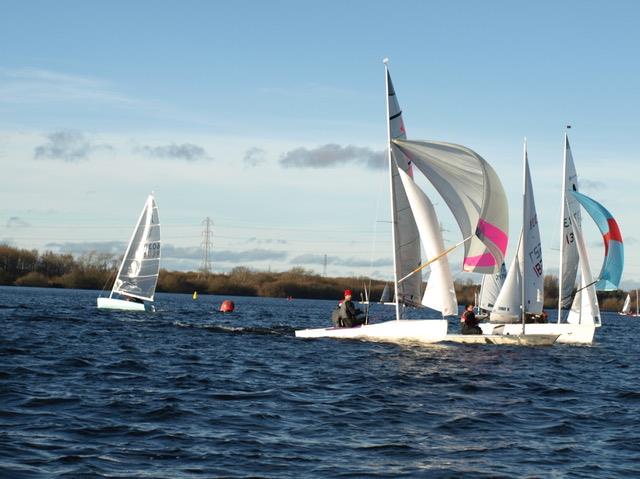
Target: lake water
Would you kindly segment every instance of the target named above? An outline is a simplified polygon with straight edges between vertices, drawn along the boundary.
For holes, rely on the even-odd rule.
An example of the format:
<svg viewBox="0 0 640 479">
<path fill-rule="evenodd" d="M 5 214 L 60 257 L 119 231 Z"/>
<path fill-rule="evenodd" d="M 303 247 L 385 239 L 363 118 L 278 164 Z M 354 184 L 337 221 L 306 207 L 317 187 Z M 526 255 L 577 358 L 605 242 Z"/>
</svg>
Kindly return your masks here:
<svg viewBox="0 0 640 479">
<path fill-rule="evenodd" d="M 0 478 L 70 478 L 351 477 L 453 477 L 640 477 L 640 371 L 637 333 L 640 320 L 605 313 L 593 347 L 560 345 L 545 349 L 484 345 L 405 345 L 324 339 L 306 340 L 294 338 L 294 329 L 327 325 L 334 301 L 234 298 L 237 311 L 226 316 L 215 312 L 223 297 L 158 294 L 156 314 L 97 311 L 94 303 L 98 292 L 31 288 L 0 287 Z M 391 318 L 392 308 L 374 305 L 372 318 Z"/>
</svg>

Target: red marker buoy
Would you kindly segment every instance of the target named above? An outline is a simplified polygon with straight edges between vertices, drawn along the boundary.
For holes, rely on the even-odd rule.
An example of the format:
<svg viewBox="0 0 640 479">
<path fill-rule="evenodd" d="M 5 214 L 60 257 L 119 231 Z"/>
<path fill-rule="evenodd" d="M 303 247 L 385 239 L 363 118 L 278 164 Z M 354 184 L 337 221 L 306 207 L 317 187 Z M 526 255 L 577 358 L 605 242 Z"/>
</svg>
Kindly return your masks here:
<svg viewBox="0 0 640 479">
<path fill-rule="evenodd" d="M 225 313 L 229 312 L 233 312 L 235 307 L 234 302 L 230 300 L 224 300 L 221 304 L 219 310 L 221 312 Z"/>
</svg>

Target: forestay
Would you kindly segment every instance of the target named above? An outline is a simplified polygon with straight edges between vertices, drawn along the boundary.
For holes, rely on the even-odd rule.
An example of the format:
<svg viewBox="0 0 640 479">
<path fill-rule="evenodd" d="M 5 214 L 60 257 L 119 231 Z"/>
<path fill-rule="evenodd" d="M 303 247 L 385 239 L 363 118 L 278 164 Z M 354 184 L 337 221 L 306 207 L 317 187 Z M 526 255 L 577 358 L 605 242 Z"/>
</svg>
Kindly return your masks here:
<svg viewBox="0 0 640 479">
<path fill-rule="evenodd" d="M 153 300 L 159 272 L 160 258 L 160 227 L 157 206 L 153 195 L 149 195 L 133 233 L 117 276 L 111 295 L 115 293 L 123 295 L 151 301 Z"/>
<path fill-rule="evenodd" d="M 457 303 L 454 285 L 447 257 L 442 254 L 445 250 L 439 223 L 432 203 L 409 175 L 400 169 L 398 171 L 418 228 L 424 251 L 428 260 L 441 255 L 439 259 L 430 264 L 431 272 L 422 301 L 423 305 L 441 312 L 443 316 L 457 315 Z"/>
<path fill-rule="evenodd" d="M 504 260 L 508 239 L 508 208 L 506 196 L 500 180 L 491 166 L 479 155 L 472 150 L 463 146 L 447 143 L 395 139 L 392 143 L 392 150 L 396 156 L 402 155 L 410 160 L 430 181 L 445 201 L 452 212 L 466 241 L 463 267 L 465 271 L 488 274 L 497 272 Z"/>
</svg>

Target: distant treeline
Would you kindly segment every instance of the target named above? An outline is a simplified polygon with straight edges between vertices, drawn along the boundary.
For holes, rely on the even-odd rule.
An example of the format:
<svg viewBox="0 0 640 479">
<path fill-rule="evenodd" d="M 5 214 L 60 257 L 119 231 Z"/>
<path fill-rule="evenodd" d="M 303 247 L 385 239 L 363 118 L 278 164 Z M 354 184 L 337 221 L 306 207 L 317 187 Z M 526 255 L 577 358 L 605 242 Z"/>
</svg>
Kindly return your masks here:
<svg viewBox="0 0 640 479">
<path fill-rule="evenodd" d="M 214 294 L 223 295 L 302 298 L 315 299 L 341 299 L 344 289 L 352 289 L 355 300 L 360 298 L 365 286 L 370 290 L 370 297 L 374 302 L 380 298 L 385 282 L 364 277 L 325 277 L 296 266 L 287 272 L 273 272 L 255 271 L 239 265 L 228 273 L 214 274 L 203 274 L 199 272 L 184 272 L 161 270 L 157 288 L 158 292 Z M 0 244 L 0 285 L 11 285 L 87 289 L 111 289 L 116 274 L 120 259 L 109 253 L 86 253 L 76 258 L 70 254 L 59 254 L 48 251 L 41 254 L 36 250 L 21 249 Z M 598 293 L 601 310 L 620 311 L 627 292 L 621 291 Z M 479 286 L 469 279 L 465 282 L 455 282 L 455 288 L 459 304 L 472 303 Z M 545 308 L 557 308 L 558 282 L 556 276 L 545 276 Z"/>
</svg>

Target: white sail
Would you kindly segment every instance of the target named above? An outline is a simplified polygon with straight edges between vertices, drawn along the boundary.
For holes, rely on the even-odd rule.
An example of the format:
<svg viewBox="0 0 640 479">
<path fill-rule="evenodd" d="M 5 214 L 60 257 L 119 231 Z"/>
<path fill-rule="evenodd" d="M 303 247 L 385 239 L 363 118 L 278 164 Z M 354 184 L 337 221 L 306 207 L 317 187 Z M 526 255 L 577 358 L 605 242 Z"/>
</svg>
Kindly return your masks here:
<svg viewBox="0 0 640 479">
<path fill-rule="evenodd" d="M 631 310 L 631 299 L 630 294 L 627 294 L 626 298 L 623 305 L 622 309 L 619 314 L 623 314 L 625 315 L 630 314 Z"/>
<path fill-rule="evenodd" d="M 537 314 L 542 313 L 543 305 L 543 287 L 544 283 L 541 242 L 532 184 L 525 144 L 524 161 L 525 176 L 524 181 L 524 215 L 523 236 L 521 244 L 522 248 L 519 254 L 520 267 L 523 275 L 524 289 L 524 313 Z"/>
<path fill-rule="evenodd" d="M 389 284 L 385 284 L 379 301 L 380 303 L 384 303 L 391 302 L 392 300 L 391 289 L 389 288 Z"/>
<path fill-rule="evenodd" d="M 495 322 L 519 322 L 521 317 L 522 291 L 522 281 L 521 268 L 519 259 L 521 254 L 522 244 L 522 232 L 519 237 L 517 252 L 511 263 L 503 285 L 497 297 L 490 315 L 490 321 Z"/>
<path fill-rule="evenodd" d="M 508 239 L 508 206 L 506 196 L 500 180 L 493 169 L 482 157 L 472 150 L 463 146 L 448 143 L 425 141 L 411 141 L 403 139 L 397 139 L 392 141 L 392 150 L 394 154 L 407 156 L 428 179 L 445 201 L 454 216 L 462 234 L 465 249 L 463 267 L 464 271 L 489 274 L 499 271 L 506 251 Z"/>
<path fill-rule="evenodd" d="M 525 313 L 532 314 L 541 314 L 543 306 L 543 273 L 541 243 L 527 153 L 525 144 L 524 158 L 523 205 L 523 227 L 521 232 L 516 255 L 513 259 L 503 286 L 497 298 L 490 317 L 491 322 L 516 322 L 521 320 L 522 304 Z"/>
<path fill-rule="evenodd" d="M 476 302 L 476 303 L 481 310 L 488 311 L 492 311 L 500 291 L 505 281 L 507 274 L 505 264 L 503 263 L 499 272 L 494 274 L 489 274 L 483 275 L 481 282 L 480 293 Z"/>
<path fill-rule="evenodd" d="M 409 175 L 398 168 L 399 174 L 419 231 L 427 260 L 441 255 L 445 249 L 438 219 L 432 204 L 428 198 Z M 444 256 L 430 264 L 431 272 L 422 301 L 423 305 L 441 312 L 443 316 L 457 315 L 457 303 L 453 281 L 447 257 Z"/>
<path fill-rule="evenodd" d="M 580 272 L 580 287 L 574 298 L 570 311 L 567 317 L 567 323 L 574 324 L 593 324 L 600 325 L 600 312 L 596 294 L 595 283 L 593 280 L 588 258 L 587 251 L 580 226 L 574 221 L 572 227 L 579 256 Z"/>
<path fill-rule="evenodd" d="M 402 278 L 419 266 L 421 262 L 419 233 L 413 216 L 398 172 L 398 168 L 409 175 L 413 176 L 411 163 L 403 153 L 394 151 L 390 149 L 391 201 L 392 212 L 394 249 L 394 259 L 396 279 Z M 388 69 L 386 77 L 387 82 L 388 130 L 390 140 L 406 138 L 406 134 L 402 114 Z M 416 274 L 397 284 L 395 298 L 400 298 L 400 303 L 411 304 L 419 304 L 422 278 L 420 274 Z"/>
<path fill-rule="evenodd" d="M 571 302 L 571 297 L 575 284 L 578 267 L 578 252 L 571 222 L 575 220 L 580 227 L 581 220 L 579 204 L 570 191 L 578 191 L 578 179 L 567 135 L 565 133 L 563 176 L 561 210 L 561 226 L 559 276 L 559 291 L 558 320 L 561 321 L 561 309 L 568 306 Z"/>
<path fill-rule="evenodd" d="M 115 293 L 126 296 L 149 301 L 153 301 L 156 286 L 159 272 L 160 258 L 160 227 L 157 206 L 153 195 L 149 195 L 145 203 L 144 207 L 134 230 L 114 284 L 110 297 Z"/>
</svg>

